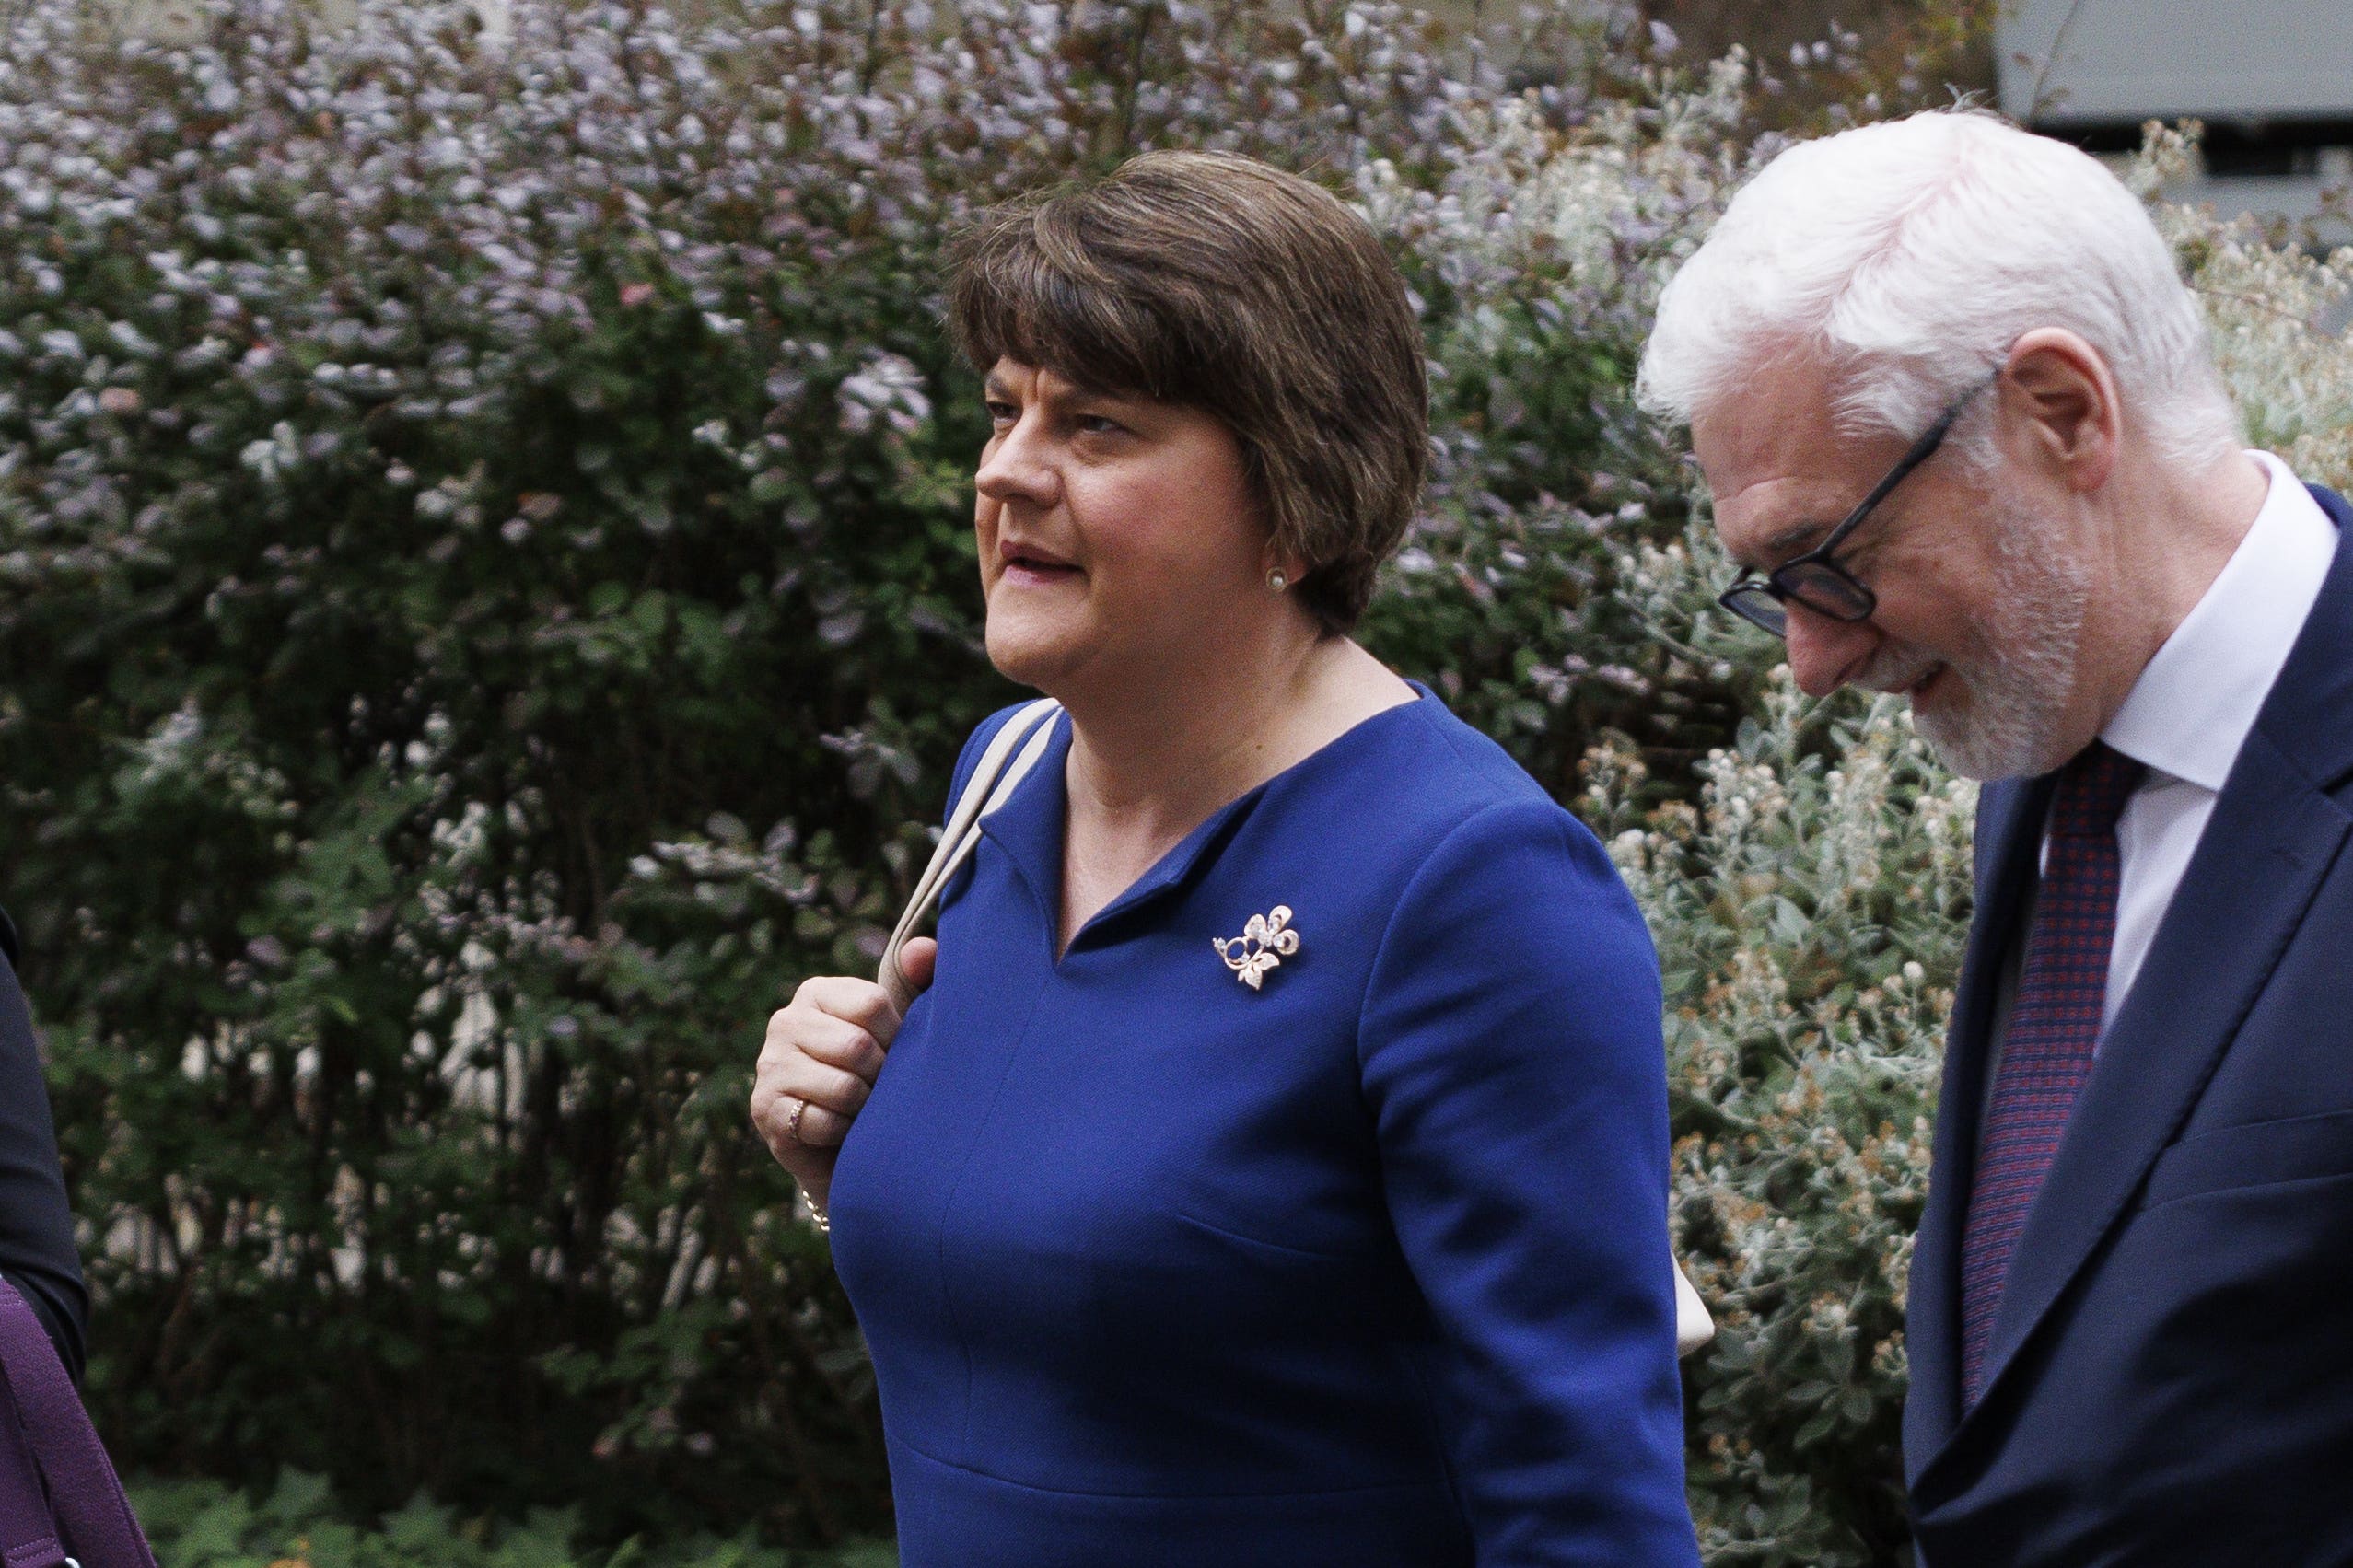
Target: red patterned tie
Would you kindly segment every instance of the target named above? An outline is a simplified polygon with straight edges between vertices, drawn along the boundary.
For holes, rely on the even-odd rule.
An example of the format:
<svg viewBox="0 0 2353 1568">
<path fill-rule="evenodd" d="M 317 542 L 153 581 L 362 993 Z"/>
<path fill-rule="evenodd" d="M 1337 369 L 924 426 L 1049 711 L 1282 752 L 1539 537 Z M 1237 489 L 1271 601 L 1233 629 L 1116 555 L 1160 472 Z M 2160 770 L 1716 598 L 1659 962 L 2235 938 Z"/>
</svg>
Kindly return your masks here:
<svg viewBox="0 0 2353 1568">
<path fill-rule="evenodd" d="M 2120 861 L 2114 826 L 2126 802 L 2145 773 L 2144 766 L 2096 741 L 2062 770 L 2050 812 L 2047 851 L 2018 990 L 1998 1071 L 1966 1220 L 1963 1265 L 1963 1369 L 1964 1401 L 1973 1406 L 1982 1393 L 1993 1325 L 2016 1241 L 2052 1163 L 2078 1092 L 2090 1072 L 2100 1034 L 2117 908 Z"/>
</svg>

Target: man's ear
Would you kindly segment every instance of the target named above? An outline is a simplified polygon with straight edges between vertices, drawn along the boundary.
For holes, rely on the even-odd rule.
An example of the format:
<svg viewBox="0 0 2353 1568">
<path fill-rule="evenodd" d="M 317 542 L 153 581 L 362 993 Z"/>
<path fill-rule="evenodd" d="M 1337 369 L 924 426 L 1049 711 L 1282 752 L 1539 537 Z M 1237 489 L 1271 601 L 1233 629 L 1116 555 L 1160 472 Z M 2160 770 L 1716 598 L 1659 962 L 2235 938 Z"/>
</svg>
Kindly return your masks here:
<svg viewBox="0 0 2353 1568">
<path fill-rule="evenodd" d="M 2104 485 L 2114 470 L 2122 434 L 2122 411 L 2115 381 L 2101 355 L 2079 335 L 2062 329 L 2044 328 L 2024 334 L 2013 345 L 1998 383 L 1998 395 L 2011 441 L 2023 445 L 2018 455 L 2052 473 L 2078 493 L 2091 493 Z"/>
</svg>

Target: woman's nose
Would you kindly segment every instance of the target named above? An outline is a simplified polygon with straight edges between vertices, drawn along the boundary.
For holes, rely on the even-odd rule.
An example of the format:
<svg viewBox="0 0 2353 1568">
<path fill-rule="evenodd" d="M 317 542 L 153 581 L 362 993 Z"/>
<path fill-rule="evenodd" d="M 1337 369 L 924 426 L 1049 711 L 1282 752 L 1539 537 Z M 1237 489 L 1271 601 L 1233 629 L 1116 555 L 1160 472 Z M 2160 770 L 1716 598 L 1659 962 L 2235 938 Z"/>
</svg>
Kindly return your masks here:
<svg viewBox="0 0 2353 1568">
<path fill-rule="evenodd" d="M 1803 692 L 1819 699 L 1845 684 L 1867 661 L 1880 635 L 1869 621 L 1846 622 L 1825 616 L 1792 601 L 1787 607 L 1786 641 L 1791 674 Z"/>
<path fill-rule="evenodd" d="M 984 496 L 1000 504 L 1019 501 L 1042 507 L 1051 505 L 1054 497 L 1055 475 L 1030 420 L 1025 419 L 1017 423 L 985 450 L 975 475 L 975 488 Z"/>
</svg>

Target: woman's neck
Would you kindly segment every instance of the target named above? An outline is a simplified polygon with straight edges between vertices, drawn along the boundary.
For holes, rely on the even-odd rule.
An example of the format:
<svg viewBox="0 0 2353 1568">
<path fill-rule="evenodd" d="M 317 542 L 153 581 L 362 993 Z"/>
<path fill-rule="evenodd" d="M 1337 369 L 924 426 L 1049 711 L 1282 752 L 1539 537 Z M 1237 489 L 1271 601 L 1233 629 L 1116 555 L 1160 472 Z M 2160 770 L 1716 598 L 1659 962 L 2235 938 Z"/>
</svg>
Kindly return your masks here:
<svg viewBox="0 0 2353 1568">
<path fill-rule="evenodd" d="M 1216 810 L 1311 754 L 1371 715 L 1413 699 L 1412 689 L 1349 639 L 1323 635 L 1288 660 L 1235 661 L 1192 679 L 1170 670 L 1125 693 L 1062 695 L 1075 731 L 1066 770 L 1067 797 L 1060 946 Z"/>
<path fill-rule="evenodd" d="M 1075 729 L 1067 772 L 1074 818 L 1082 811 L 1092 822 L 1149 836 L 1182 835 L 1217 808 L 1289 767 L 1373 713 L 1411 697 L 1410 689 L 1345 637 L 1322 636 L 1279 658 L 1225 662 L 1189 679 L 1172 669 L 1124 692 L 1066 700 Z"/>
</svg>

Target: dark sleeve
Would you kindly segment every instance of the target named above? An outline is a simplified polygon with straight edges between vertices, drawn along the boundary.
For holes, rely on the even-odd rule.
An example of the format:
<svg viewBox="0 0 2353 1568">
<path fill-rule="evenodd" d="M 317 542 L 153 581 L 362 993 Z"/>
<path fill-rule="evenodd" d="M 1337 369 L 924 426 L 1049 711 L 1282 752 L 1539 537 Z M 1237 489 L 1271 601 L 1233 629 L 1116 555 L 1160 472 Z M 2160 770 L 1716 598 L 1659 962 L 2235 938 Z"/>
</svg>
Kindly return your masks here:
<svg viewBox="0 0 2353 1568">
<path fill-rule="evenodd" d="M 41 1320 L 69 1373 L 78 1381 L 83 1370 L 88 1306 L 39 1053 L 25 997 L 15 972 L 12 931 L 0 936 L 0 1271 Z"/>
<path fill-rule="evenodd" d="M 1439 1351 L 1426 1376 L 1484 1568 L 1696 1568 L 1697 1546 L 1684 1497 L 1682 1409 L 1668 1217 L 1669 1148 L 1659 971 L 1646 925 L 1600 843 L 1557 807 L 1532 800 L 1493 807 L 1457 828 L 1411 881 L 1384 937 L 1366 1001 L 1359 1048 L 1393 1225 L 1439 1329 Z"/>
</svg>

